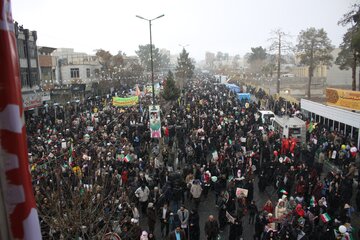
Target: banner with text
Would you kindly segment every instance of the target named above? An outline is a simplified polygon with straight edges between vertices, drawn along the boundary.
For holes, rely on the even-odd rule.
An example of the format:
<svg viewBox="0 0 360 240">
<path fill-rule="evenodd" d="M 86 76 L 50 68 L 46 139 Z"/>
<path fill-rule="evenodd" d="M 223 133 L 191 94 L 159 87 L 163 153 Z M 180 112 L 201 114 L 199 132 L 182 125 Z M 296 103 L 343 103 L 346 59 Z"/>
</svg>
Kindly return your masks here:
<svg viewBox="0 0 360 240">
<path fill-rule="evenodd" d="M 113 97 L 113 106 L 124 107 L 133 106 L 137 104 L 138 102 L 138 96 L 131 96 L 133 97 L 123 98 L 117 97 Z"/>
<path fill-rule="evenodd" d="M 360 110 L 360 92 L 347 90 L 331 88 L 327 88 L 326 91 L 326 96 L 327 104 L 329 105 L 333 105 L 351 109 L 354 110 Z"/>
<path fill-rule="evenodd" d="M 149 106 L 150 120 L 150 124 L 151 138 L 161 138 L 161 127 L 160 110 L 160 106 L 158 105 L 151 105 Z"/>
</svg>

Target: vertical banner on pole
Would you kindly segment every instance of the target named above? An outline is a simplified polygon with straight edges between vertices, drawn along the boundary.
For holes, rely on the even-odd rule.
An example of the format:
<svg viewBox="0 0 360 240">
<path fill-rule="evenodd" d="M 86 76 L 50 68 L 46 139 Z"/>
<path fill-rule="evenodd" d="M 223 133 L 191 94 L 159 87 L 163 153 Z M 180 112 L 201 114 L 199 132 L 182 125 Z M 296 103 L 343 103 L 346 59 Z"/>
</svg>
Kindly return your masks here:
<svg viewBox="0 0 360 240">
<path fill-rule="evenodd" d="M 8 239 L 41 239 L 41 234 L 37 210 L 32 188 L 31 177 L 29 169 L 27 146 L 22 97 L 21 92 L 21 83 L 19 73 L 19 67 L 18 52 L 16 46 L 16 41 L 10 0 L 0 0 L 0 70 L 1 74 L 0 81 L 0 185 L 1 196 L 5 196 L 0 202 L 5 204 L 0 211 L 5 212 L 7 216 L 11 235 Z M 4 230 L 4 226 L 0 226 L 1 230 Z"/>
<path fill-rule="evenodd" d="M 161 138 L 161 127 L 160 110 L 160 106 L 158 105 L 151 105 L 149 106 L 150 122 L 150 126 L 151 138 Z"/>
</svg>

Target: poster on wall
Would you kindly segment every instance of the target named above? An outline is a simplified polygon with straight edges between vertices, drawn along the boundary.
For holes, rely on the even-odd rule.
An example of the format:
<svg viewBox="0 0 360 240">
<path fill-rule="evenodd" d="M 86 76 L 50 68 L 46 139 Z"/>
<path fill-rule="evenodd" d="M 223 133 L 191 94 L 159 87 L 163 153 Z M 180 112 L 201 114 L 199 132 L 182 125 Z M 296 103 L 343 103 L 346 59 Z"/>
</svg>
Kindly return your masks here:
<svg viewBox="0 0 360 240">
<path fill-rule="evenodd" d="M 149 106 L 150 122 L 150 130 L 151 138 L 161 138 L 161 127 L 160 110 L 160 106 L 158 105 L 151 105 Z"/>
</svg>

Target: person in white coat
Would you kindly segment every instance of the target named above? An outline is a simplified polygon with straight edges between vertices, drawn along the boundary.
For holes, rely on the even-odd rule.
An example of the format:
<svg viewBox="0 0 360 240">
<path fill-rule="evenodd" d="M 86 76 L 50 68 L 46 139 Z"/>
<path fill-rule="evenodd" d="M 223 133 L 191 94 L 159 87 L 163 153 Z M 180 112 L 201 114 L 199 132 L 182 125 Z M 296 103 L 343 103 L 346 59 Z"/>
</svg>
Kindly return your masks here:
<svg viewBox="0 0 360 240">
<path fill-rule="evenodd" d="M 145 185 L 143 184 L 142 186 L 138 188 L 135 192 L 135 194 L 139 201 L 141 206 L 141 210 L 143 214 L 146 214 L 147 206 L 150 193 L 150 192 L 149 188 Z"/>
<path fill-rule="evenodd" d="M 203 190 L 200 184 L 200 181 L 198 180 L 194 180 L 191 186 L 190 191 L 191 194 L 195 204 L 195 208 L 198 209 L 200 202 L 201 198 L 201 194 Z"/>
</svg>

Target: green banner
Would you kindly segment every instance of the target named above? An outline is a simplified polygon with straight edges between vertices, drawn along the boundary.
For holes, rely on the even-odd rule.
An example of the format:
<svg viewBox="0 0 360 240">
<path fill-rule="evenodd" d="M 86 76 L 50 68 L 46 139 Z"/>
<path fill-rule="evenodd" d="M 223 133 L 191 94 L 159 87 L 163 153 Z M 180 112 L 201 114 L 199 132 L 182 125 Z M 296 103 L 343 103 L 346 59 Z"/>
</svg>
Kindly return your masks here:
<svg viewBox="0 0 360 240">
<path fill-rule="evenodd" d="M 138 102 L 138 96 L 131 96 L 133 97 L 123 98 L 117 97 L 113 97 L 113 106 L 124 107 L 133 106 L 137 104 Z"/>
</svg>

